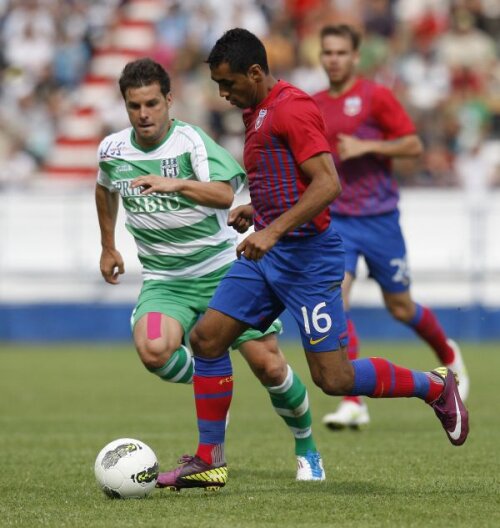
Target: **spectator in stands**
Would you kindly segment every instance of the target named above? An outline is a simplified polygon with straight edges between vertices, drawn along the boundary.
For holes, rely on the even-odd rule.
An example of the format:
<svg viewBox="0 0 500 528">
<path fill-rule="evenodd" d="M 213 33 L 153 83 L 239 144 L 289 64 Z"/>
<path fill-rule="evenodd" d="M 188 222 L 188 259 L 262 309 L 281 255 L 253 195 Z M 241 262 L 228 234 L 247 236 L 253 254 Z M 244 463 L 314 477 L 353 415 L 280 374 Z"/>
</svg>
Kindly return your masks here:
<svg viewBox="0 0 500 528">
<path fill-rule="evenodd" d="M 467 73 L 471 78 L 470 83 L 475 82 L 480 86 L 486 73 L 492 68 L 496 60 L 495 43 L 490 36 L 475 27 L 475 20 L 473 14 L 467 9 L 463 7 L 457 7 L 452 13 L 450 30 L 443 34 L 436 44 L 436 50 L 439 59 L 451 69 L 452 78 L 459 78 Z"/>
</svg>

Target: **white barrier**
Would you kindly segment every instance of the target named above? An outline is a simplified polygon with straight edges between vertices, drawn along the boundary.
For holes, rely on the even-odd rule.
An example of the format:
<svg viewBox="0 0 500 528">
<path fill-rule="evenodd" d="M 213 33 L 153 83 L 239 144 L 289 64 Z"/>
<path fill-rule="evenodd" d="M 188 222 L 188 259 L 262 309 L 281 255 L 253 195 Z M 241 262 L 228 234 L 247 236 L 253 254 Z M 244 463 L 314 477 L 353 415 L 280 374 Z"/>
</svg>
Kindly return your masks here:
<svg viewBox="0 0 500 528">
<path fill-rule="evenodd" d="M 118 286 L 107 285 L 102 280 L 99 271 L 100 240 L 93 193 L 93 183 L 42 182 L 24 189 L 14 188 L 0 192 L 1 207 L 0 212 L 0 303 L 58 301 L 134 301 L 140 287 L 140 267 L 132 238 L 123 225 L 123 215 L 118 216 L 117 245 L 125 260 L 126 273 Z M 500 190 L 490 193 L 488 202 L 479 209 L 472 209 L 462 190 L 413 190 L 402 190 L 401 219 L 407 241 L 410 265 L 412 272 L 414 297 L 422 302 L 443 306 L 458 306 L 476 303 L 500 307 Z M 359 279 L 353 290 L 353 305 L 380 305 L 380 294 L 375 284 L 366 279 L 366 269 L 361 264 L 358 271 Z M 238 201 L 244 201 L 248 198 L 243 194 Z"/>
</svg>

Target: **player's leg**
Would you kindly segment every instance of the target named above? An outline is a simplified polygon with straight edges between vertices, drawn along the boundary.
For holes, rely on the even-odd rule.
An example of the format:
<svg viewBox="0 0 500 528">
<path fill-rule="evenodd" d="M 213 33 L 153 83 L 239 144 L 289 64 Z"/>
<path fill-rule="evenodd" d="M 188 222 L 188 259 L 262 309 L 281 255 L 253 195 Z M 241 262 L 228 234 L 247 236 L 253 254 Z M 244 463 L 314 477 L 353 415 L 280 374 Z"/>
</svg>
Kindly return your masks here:
<svg viewBox="0 0 500 528">
<path fill-rule="evenodd" d="M 372 277 L 377 281 L 382 290 L 385 304 L 388 310 L 395 319 L 409 326 L 432 348 L 439 360 L 440 364 L 448 367 L 455 371 L 459 377 L 461 395 L 464 400 L 467 396 L 469 382 L 458 345 L 448 338 L 431 309 L 413 302 L 410 292 L 410 275 L 407 263 L 405 242 L 399 222 L 399 211 L 395 212 L 371 217 L 366 222 L 366 228 L 370 235 L 370 239 L 366 241 L 365 257 Z"/>
<path fill-rule="evenodd" d="M 374 398 L 417 397 L 430 404 L 441 423 L 451 443 L 458 446 L 464 443 L 468 435 L 468 413 L 460 397 L 455 379 L 451 370 L 443 367 L 427 372 L 417 371 L 404 368 L 382 358 L 367 358 L 349 362 L 345 348 L 336 351 L 320 353 L 305 351 L 313 380 L 326 394 L 337 395 L 347 394 L 364 395 Z"/>
<path fill-rule="evenodd" d="M 220 312 L 209 309 L 195 326 L 191 334 L 191 343 L 195 360 L 195 369 L 193 381 L 198 432 L 199 432 L 198 446 L 194 456 L 184 456 L 179 461 L 182 465 L 171 471 L 160 473 L 157 483 L 157 487 L 179 490 L 183 488 L 201 487 L 210 490 L 217 490 L 227 484 L 228 470 L 224 453 L 226 417 L 231 403 L 233 386 L 232 366 L 228 350 L 231 344 L 248 326 Z M 207 355 L 201 355 L 206 349 Z"/>
<path fill-rule="evenodd" d="M 220 283 L 210 303 L 210 307 L 197 323 L 190 334 L 190 341 L 195 359 L 195 372 L 193 379 L 199 435 L 198 447 L 194 457 L 189 457 L 182 466 L 166 474 L 161 486 L 179 489 L 185 487 L 200 487 L 217 489 L 225 485 L 227 478 L 227 466 L 224 453 L 225 433 L 225 421 L 232 397 L 233 380 L 231 363 L 228 349 L 249 326 L 261 326 L 264 331 L 278 315 L 273 312 L 266 316 L 266 307 L 271 306 L 270 300 L 266 298 L 265 283 L 260 275 L 256 264 L 243 258 L 235 262 L 229 271 Z"/>
<path fill-rule="evenodd" d="M 276 333 L 269 334 L 256 339 L 256 330 L 247 330 L 239 339 L 238 348 L 254 373 L 268 391 L 275 412 L 284 420 L 295 440 L 295 454 L 297 458 L 297 480 L 316 481 L 325 479 L 323 464 L 312 434 L 312 420 L 307 389 L 300 378 L 287 363 L 286 359 L 279 347 Z"/>
<path fill-rule="evenodd" d="M 136 306 L 132 314 L 131 321 L 135 346 L 142 362 L 149 371 L 166 381 L 177 383 L 191 383 L 193 374 L 193 360 L 190 352 L 183 344 L 183 338 L 186 332 L 194 323 L 197 317 L 197 312 L 193 305 L 193 301 L 190 296 L 177 292 L 170 287 L 169 283 L 157 281 L 150 281 L 143 286 Z M 195 302 L 199 301 L 200 294 Z"/>
<path fill-rule="evenodd" d="M 322 313 L 316 312 L 316 321 L 321 316 L 323 332 L 327 331 L 323 339 L 311 337 L 310 324 L 303 324 L 295 306 L 287 306 L 298 322 L 307 359 L 313 380 L 325 393 L 332 395 L 347 395 L 368 396 L 373 398 L 416 397 L 421 399 L 432 406 L 452 444 L 459 445 L 464 443 L 468 434 L 468 413 L 461 400 L 452 371 L 444 367 L 428 372 L 411 370 L 397 365 L 383 358 L 369 358 L 350 361 L 347 355 L 346 340 L 342 331 L 342 302 L 334 290 L 323 294 L 325 301 L 321 303 Z M 314 292 L 309 292 L 307 298 L 302 300 L 304 313 L 314 312 L 315 308 L 307 304 L 309 299 L 316 303 Z"/>
<path fill-rule="evenodd" d="M 148 312 L 139 319 L 135 325 L 133 333 L 135 346 L 141 360 L 145 367 L 151 372 L 166 381 L 177 383 L 191 383 L 193 374 L 193 362 L 190 352 L 182 343 L 184 331 L 181 325 L 178 321 L 159 312 Z"/>
<path fill-rule="evenodd" d="M 243 258 L 235 262 L 219 284 L 206 312 L 194 327 L 190 335 L 190 341 L 195 359 L 194 387 L 200 437 L 196 456 L 208 464 L 220 464 L 224 459 L 225 418 L 230 405 L 233 379 L 229 352 L 229 348 L 245 330 L 252 326 L 266 330 L 276 317 L 273 306 L 257 263 L 249 261 Z"/>
<path fill-rule="evenodd" d="M 368 424 L 370 420 L 367 406 L 359 396 L 344 396 L 341 401 L 336 411 L 326 414 L 321 421 L 329 428 L 333 430 L 341 430 L 346 428 L 357 429 Z M 348 339 L 347 352 L 349 360 L 353 361 L 359 357 L 359 340 L 354 323 L 350 316 L 350 296 L 353 283 L 355 279 L 354 271 L 346 271 L 342 285 L 342 295 L 347 324 Z M 346 249 L 346 270 L 355 270 L 357 258 L 355 254 L 349 256 L 352 252 Z M 353 264 L 349 263 L 354 260 Z"/>
<path fill-rule="evenodd" d="M 433 349 L 441 364 L 451 369 L 458 375 L 459 383 L 459 390 L 463 401 L 467 398 L 469 390 L 469 379 L 459 347 L 455 342 L 447 337 L 436 316 L 432 310 L 413 301 L 409 290 L 402 292 L 396 292 L 383 291 L 384 301 L 388 310 L 395 319 L 409 326 Z"/>
<path fill-rule="evenodd" d="M 351 395 L 375 397 L 417 397 L 432 405 L 450 440 L 455 445 L 461 445 L 468 435 L 468 414 L 461 400 L 452 372 L 444 367 L 431 372 L 424 372 L 407 369 L 382 358 L 369 358 L 350 361 L 347 355 L 347 331 L 339 280 L 344 276 L 342 244 L 333 236 L 325 235 L 303 243 L 302 249 L 316 256 L 310 266 L 304 265 L 312 259 L 301 258 L 300 252 L 292 248 L 288 255 L 282 255 L 287 262 L 291 261 L 299 264 L 290 266 L 289 275 L 285 277 L 283 273 L 267 276 L 267 280 L 275 279 L 273 289 L 298 323 L 304 348 L 313 380 L 325 393 L 332 395 Z"/>
<path fill-rule="evenodd" d="M 211 465 L 219 465 L 225 462 L 224 451 L 225 423 L 232 396 L 233 380 L 229 349 L 234 340 L 246 329 L 246 325 L 221 312 L 209 308 L 205 314 L 195 326 L 190 336 L 190 340 L 195 360 L 194 389 L 199 432 L 199 441 L 196 456 Z"/>
</svg>

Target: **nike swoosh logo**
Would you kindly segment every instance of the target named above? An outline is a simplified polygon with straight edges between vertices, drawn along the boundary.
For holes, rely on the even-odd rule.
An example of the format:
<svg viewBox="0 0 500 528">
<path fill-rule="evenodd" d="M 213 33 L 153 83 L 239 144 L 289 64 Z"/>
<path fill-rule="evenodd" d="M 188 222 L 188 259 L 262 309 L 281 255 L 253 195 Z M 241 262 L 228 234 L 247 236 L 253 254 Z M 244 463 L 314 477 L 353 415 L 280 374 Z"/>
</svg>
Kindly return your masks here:
<svg viewBox="0 0 500 528">
<path fill-rule="evenodd" d="M 454 430 L 448 433 L 450 437 L 454 440 L 458 440 L 461 434 L 461 415 L 457 399 L 455 393 L 454 395 L 455 403 L 457 416 L 457 420 L 456 425 Z"/>
<path fill-rule="evenodd" d="M 328 335 L 322 337 L 318 339 L 316 339 L 310 338 L 310 343 L 311 345 L 315 345 L 326 339 L 328 336 L 329 338 L 329 334 L 326 334 Z"/>
</svg>

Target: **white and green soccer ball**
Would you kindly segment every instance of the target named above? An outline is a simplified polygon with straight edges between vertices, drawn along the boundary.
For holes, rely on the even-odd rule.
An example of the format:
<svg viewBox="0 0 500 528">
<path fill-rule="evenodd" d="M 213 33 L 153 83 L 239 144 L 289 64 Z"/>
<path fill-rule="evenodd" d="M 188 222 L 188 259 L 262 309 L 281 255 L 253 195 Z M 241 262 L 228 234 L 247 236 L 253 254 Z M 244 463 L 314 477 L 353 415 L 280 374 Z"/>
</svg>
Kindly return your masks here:
<svg viewBox="0 0 500 528">
<path fill-rule="evenodd" d="M 97 481 L 104 493 L 113 498 L 144 498 L 155 488 L 159 472 L 159 465 L 154 451 L 147 445 L 139 440 L 127 438 L 120 438 L 109 443 L 97 455 L 94 468 Z"/>
</svg>

